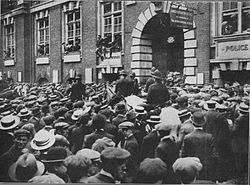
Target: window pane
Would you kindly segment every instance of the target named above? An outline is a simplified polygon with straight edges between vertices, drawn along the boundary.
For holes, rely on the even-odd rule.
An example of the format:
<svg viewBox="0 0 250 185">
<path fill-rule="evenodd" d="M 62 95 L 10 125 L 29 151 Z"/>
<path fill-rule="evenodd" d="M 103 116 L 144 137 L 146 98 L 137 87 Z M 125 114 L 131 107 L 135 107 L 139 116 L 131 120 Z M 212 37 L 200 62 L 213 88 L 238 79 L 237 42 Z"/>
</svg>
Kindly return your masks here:
<svg viewBox="0 0 250 185">
<path fill-rule="evenodd" d="M 76 11 L 78 12 L 75 12 L 75 20 L 79 20 L 80 18 L 80 11 Z"/>
<path fill-rule="evenodd" d="M 250 6 L 250 2 L 243 2 L 243 7 L 247 7 Z"/>
<path fill-rule="evenodd" d="M 231 2 L 231 9 L 236 9 L 237 7 L 237 2 Z"/>
<path fill-rule="evenodd" d="M 245 30 L 250 31 L 250 9 L 245 9 L 244 11 L 243 9 L 242 16 L 242 31 L 247 31 Z"/>
<path fill-rule="evenodd" d="M 224 13 L 223 15 L 222 30 L 222 34 L 225 35 L 232 34 L 236 32 L 237 32 L 238 28 L 238 14 L 236 13 L 231 14 L 227 13 L 228 14 Z"/>
<path fill-rule="evenodd" d="M 44 21 L 39 21 L 39 28 L 43 28 L 44 26 Z"/>
<path fill-rule="evenodd" d="M 48 27 L 49 23 L 48 19 L 46 20 L 45 21 L 45 27 Z"/>
<path fill-rule="evenodd" d="M 111 3 L 105 3 L 104 6 L 104 14 L 112 12 L 111 11 Z"/>
<path fill-rule="evenodd" d="M 68 14 L 68 22 L 74 21 L 73 20 L 73 13 L 72 12 Z"/>
<path fill-rule="evenodd" d="M 223 10 L 229 10 L 229 3 L 227 2 L 223 2 Z"/>
<path fill-rule="evenodd" d="M 122 10 L 121 9 L 121 2 L 114 2 L 114 11 Z"/>
</svg>

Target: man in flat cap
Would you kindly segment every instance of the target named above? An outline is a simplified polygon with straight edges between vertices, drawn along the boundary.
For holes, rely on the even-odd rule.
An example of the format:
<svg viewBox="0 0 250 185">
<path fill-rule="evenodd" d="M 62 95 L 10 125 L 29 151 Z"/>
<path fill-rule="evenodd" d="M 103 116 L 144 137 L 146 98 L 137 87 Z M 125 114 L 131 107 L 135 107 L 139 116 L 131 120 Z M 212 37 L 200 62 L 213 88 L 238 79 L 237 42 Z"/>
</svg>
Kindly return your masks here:
<svg viewBox="0 0 250 185">
<path fill-rule="evenodd" d="M 30 132 L 24 129 L 19 129 L 14 132 L 14 143 L 8 151 L 1 156 L 0 157 L 0 168 L 2 173 L 0 175 L 0 181 L 9 181 L 8 172 L 9 167 L 15 162 L 16 162 L 19 157 L 20 156 L 24 153 L 24 149 L 26 146 L 30 138 Z"/>
<path fill-rule="evenodd" d="M 139 145 L 134 135 L 132 130 L 134 126 L 134 125 L 132 122 L 126 121 L 120 124 L 119 124 L 118 128 L 121 130 L 124 137 L 124 141 L 121 142 L 121 147 L 129 151 L 131 155 L 127 163 L 127 176 L 126 181 L 129 182 L 133 182 L 136 176 L 135 175 L 138 170 L 138 161 L 139 155 L 138 157 L 139 151 Z"/>
<path fill-rule="evenodd" d="M 86 182 L 89 183 L 114 183 L 121 182 L 125 181 L 123 180 L 126 174 L 126 163 L 129 157 L 130 157 L 130 153 L 127 150 L 119 148 L 111 147 L 109 147 L 102 151 L 101 156 L 101 160 L 103 164 L 103 167 L 101 171 L 95 175 L 88 178 L 87 178 Z"/>
</svg>

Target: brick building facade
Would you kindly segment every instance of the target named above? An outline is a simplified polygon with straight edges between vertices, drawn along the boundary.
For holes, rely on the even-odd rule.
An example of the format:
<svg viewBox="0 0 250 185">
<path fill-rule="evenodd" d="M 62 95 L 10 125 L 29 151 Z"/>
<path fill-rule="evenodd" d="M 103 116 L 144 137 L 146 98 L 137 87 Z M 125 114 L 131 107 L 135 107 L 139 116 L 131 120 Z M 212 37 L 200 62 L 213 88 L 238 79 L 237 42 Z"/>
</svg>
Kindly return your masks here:
<svg viewBox="0 0 250 185">
<path fill-rule="evenodd" d="M 36 82 L 40 83 L 51 82 L 65 82 L 79 73 L 83 76 L 83 81 L 87 82 L 116 79 L 120 70 L 134 71 L 141 83 L 150 75 L 151 66 L 155 66 L 165 75 L 170 71 L 178 71 L 187 75 L 186 81 L 193 84 L 206 84 L 212 81 L 218 81 L 213 75 L 220 65 L 216 64 L 218 45 L 222 38 L 229 38 L 229 36 L 212 35 L 220 25 L 215 24 L 215 17 L 219 15 L 217 5 L 207 2 L 189 2 L 179 3 L 175 2 L 174 6 L 183 8 L 184 12 L 191 9 L 193 13 L 192 27 L 186 28 L 172 25 L 170 16 L 173 6 L 166 1 L 155 3 L 148 1 L 115 1 L 109 2 L 100 0 L 96 1 L 85 0 L 75 1 L 66 0 L 58 1 L 51 0 L 35 1 L 20 0 L 12 1 L 5 0 L 0 2 L 2 6 L 1 18 L 1 39 L 2 43 L 0 47 L 0 74 L 5 73 L 10 80 L 21 82 Z M 249 38 L 248 33 L 245 33 L 239 37 Z"/>
</svg>

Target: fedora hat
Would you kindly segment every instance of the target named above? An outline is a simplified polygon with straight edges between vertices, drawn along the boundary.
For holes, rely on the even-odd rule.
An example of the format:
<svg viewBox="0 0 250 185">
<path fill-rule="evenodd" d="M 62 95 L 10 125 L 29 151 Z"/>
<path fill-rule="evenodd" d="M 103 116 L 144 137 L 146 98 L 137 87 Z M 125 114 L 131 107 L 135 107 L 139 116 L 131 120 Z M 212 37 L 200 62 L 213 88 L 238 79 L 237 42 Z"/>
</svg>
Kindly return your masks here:
<svg viewBox="0 0 250 185">
<path fill-rule="evenodd" d="M 16 162 L 11 165 L 8 171 L 9 175 L 9 178 L 10 176 L 11 180 L 16 181 L 27 182 L 27 181 L 35 176 L 39 176 L 42 175 L 45 169 L 44 164 L 41 162 L 36 160 L 35 156 L 34 155 L 29 153 L 25 153 L 20 156 Z"/>
<path fill-rule="evenodd" d="M 18 116 L 8 115 L 6 116 L 4 116 L 0 121 L 0 130 L 9 130 L 15 128 L 20 122 L 20 118 Z"/>
<path fill-rule="evenodd" d="M 242 113 L 248 113 L 249 111 L 249 106 L 242 102 L 241 104 L 240 102 L 239 111 Z"/>
<path fill-rule="evenodd" d="M 31 142 L 31 147 L 35 150 L 44 150 L 50 148 L 55 142 L 55 136 L 50 132 L 44 129 L 41 129 L 41 130 L 37 132 Z"/>
<path fill-rule="evenodd" d="M 57 146 L 59 147 L 53 147 L 49 149 L 45 157 L 45 159 L 41 160 L 43 163 L 52 163 L 63 162 L 67 156 L 67 150 L 63 147 Z"/>
<path fill-rule="evenodd" d="M 139 115 L 145 115 L 147 112 L 144 107 L 140 106 L 136 106 L 135 109 L 135 113 L 137 113 Z"/>
<path fill-rule="evenodd" d="M 205 125 L 205 118 L 204 114 L 200 111 L 196 111 L 196 113 L 195 111 L 191 117 L 191 120 L 194 126 L 200 127 Z"/>
<path fill-rule="evenodd" d="M 156 79 L 162 79 L 162 75 L 159 70 L 155 70 L 152 74 L 152 77 Z"/>
<path fill-rule="evenodd" d="M 19 117 L 23 117 L 27 116 L 31 114 L 31 111 L 26 108 L 22 109 L 21 110 L 18 114 Z"/>
<path fill-rule="evenodd" d="M 150 119 L 145 120 L 149 123 L 154 124 L 158 124 L 162 121 L 160 121 L 160 116 L 154 115 L 150 116 Z"/>
</svg>

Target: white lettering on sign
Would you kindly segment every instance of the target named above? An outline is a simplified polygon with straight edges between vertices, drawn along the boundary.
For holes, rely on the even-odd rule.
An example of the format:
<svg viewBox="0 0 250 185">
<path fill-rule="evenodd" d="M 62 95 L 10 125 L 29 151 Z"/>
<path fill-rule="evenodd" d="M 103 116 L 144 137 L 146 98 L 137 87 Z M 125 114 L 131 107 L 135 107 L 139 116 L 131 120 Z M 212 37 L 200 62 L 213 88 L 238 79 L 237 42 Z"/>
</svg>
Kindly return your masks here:
<svg viewBox="0 0 250 185">
<path fill-rule="evenodd" d="M 218 58 L 221 59 L 225 59 L 242 58 L 250 58 L 250 40 L 244 40 L 240 41 L 224 42 L 218 43 Z"/>
</svg>

